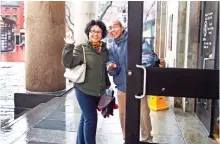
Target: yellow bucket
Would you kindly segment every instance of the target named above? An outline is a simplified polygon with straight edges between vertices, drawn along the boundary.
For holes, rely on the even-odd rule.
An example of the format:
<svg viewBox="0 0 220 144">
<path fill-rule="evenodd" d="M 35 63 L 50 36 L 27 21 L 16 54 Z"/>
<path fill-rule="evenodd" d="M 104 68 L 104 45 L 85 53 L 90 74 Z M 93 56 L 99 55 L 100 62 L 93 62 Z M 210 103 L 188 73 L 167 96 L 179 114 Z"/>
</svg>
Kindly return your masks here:
<svg viewBox="0 0 220 144">
<path fill-rule="evenodd" d="M 149 106 L 150 110 L 157 111 L 163 110 L 167 110 L 169 108 L 167 102 L 166 103 L 166 98 L 163 96 L 150 96 Z"/>
</svg>

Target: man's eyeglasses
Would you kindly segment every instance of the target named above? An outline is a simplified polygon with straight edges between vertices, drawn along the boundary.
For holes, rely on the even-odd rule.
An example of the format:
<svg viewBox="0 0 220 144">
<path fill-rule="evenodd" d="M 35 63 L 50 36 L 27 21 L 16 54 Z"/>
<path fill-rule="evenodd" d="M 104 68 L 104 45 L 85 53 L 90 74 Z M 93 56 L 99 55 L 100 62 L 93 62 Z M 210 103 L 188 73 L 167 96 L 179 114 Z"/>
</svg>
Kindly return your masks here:
<svg viewBox="0 0 220 144">
<path fill-rule="evenodd" d="M 115 29 L 122 26 L 119 25 L 121 24 L 114 24 L 113 26 L 109 26 L 109 30 Z"/>
</svg>

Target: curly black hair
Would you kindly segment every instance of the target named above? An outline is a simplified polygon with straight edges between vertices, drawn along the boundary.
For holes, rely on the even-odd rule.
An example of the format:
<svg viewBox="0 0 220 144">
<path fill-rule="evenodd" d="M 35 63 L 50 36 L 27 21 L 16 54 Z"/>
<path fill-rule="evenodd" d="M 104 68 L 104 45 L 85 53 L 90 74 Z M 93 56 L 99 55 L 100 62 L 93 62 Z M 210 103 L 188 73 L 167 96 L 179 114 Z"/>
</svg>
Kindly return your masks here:
<svg viewBox="0 0 220 144">
<path fill-rule="evenodd" d="M 99 20 L 92 20 L 86 25 L 85 29 L 85 33 L 89 39 L 89 33 L 91 29 L 94 25 L 96 25 L 100 27 L 101 30 L 102 28 L 102 39 L 106 37 L 107 33 L 106 25 L 101 21 Z"/>
</svg>

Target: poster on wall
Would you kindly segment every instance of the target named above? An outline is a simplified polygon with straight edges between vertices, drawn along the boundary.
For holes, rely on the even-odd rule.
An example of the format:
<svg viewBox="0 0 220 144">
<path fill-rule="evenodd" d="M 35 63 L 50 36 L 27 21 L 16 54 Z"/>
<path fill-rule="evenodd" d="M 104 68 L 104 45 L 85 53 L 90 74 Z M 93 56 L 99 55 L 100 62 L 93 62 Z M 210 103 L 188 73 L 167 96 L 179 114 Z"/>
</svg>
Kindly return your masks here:
<svg viewBox="0 0 220 144">
<path fill-rule="evenodd" d="M 171 52 L 172 50 L 172 41 L 173 27 L 173 13 L 169 18 L 169 27 L 168 40 L 168 48 Z"/>
</svg>

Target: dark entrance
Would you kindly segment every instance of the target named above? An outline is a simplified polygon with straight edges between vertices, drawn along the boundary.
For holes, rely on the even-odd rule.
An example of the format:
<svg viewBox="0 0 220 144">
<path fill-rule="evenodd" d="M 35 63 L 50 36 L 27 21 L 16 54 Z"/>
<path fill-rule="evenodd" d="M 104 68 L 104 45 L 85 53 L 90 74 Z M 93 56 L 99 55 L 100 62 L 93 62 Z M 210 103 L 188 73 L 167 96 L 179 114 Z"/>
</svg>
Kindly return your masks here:
<svg viewBox="0 0 220 144">
<path fill-rule="evenodd" d="M 213 2 L 201 2 L 201 19 L 200 40 L 199 54 L 198 61 L 198 67 L 201 69 L 217 69 L 219 70 L 219 22 L 219 11 L 218 13 L 219 7 L 219 3 L 220 2 L 217 1 Z M 213 122 L 214 116 L 214 108 L 216 104 L 219 100 L 202 99 L 198 98 L 196 101 L 196 112 L 201 121 L 204 125 L 210 134 L 212 138 L 214 120 Z"/>
<path fill-rule="evenodd" d="M 127 87 L 126 120 L 126 144 L 143 144 L 148 142 L 140 142 L 139 138 L 140 134 L 140 99 L 147 95 L 165 96 L 182 97 L 192 98 L 207 99 L 219 99 L 219 71 L 215 69 L 193 69 L 171 68 L 146 68 L 141 65 L 142 47 L 141 43 L 142 41 L 143 14 L 143 2 L 130 2 L 129 0 L 128 5 L 128 64 Z M 217 47 L 217 44 L 213 42 L 213 46 Z M 216 63 L 214 60 L 214 65 Z"/>
</svg>

